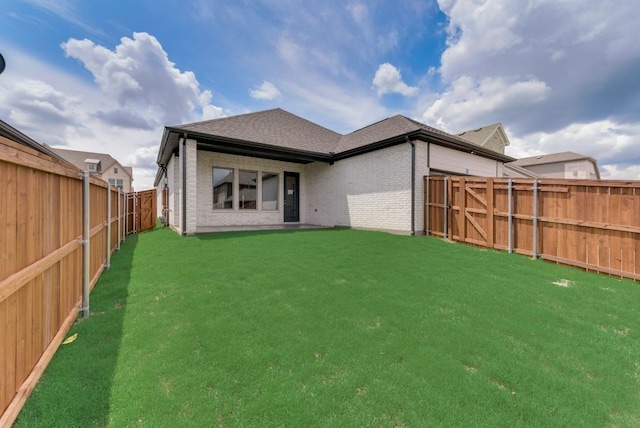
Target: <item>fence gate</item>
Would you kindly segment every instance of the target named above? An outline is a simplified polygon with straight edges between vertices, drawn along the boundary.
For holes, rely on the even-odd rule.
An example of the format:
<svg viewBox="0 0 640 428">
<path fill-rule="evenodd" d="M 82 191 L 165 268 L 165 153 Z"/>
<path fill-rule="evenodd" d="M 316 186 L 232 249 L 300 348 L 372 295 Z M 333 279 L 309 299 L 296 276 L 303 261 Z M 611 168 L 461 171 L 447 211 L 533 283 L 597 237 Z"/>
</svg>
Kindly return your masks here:
<svg viewBox="0 0 640 428">
<path fill-rule="evenodd" d="M 156 223 L 156 190 L 153 189 L 144 191 L 127 193 L 127 234 L 134 234 L 155 228 Z"/>
</svg>

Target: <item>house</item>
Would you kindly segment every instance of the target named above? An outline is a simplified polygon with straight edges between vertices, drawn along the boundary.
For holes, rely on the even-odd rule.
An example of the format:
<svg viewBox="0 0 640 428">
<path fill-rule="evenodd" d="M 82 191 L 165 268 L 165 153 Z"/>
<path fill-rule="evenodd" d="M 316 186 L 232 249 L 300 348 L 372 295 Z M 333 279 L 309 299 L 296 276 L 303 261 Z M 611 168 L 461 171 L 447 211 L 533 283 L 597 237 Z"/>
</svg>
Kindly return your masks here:
<svg viewBox="0 0 640 428">
<path fill-rule="evenodd" d="M 381 230 L 410 234 L 423 230 L 424 196 L 423 176 L 437 174 L 475 175 L 502 177 L 505 163 L 514 159 L 400 115 L 393 116 L 345 135 L 333 131 L 281 109 L 270 110 L 182 125 L 165 127 L 157 159 L 159 168 L 155 184 L 165 201 L 163 215 L 167 217 L 169 225 L 181 234 L 192 234 L 209 230 L 214 227 L 307 224 Z"/>
<path fill-rule="evenodd" d="M 586 179 L 601 179 L 597 162 L 594 158 L 576 153 L 572 152 L 561 152 L 552 154 L 542 155 L 518 159 L 512 162 L 505 164 L 505 175 L 511 177 L 533 177 L 527 174 L 532 174 L 534 178 Z"/>
<path fill-rule="evenodd" d="M 65 149 L 51 148 L 56 154 L 82 170 L 87 171 L 116 187 L 120 188 L 123 192 L 128 193 L 133 191 L 133 172 L 131 167 L 124 166 L 119 162 L 108 154 L 70 150 Z"/>
<path fill-rule="evenodd" d="M 505 147 L 511 144 L 501 123 L 496 123 L 487 126 L 467 131 L 457 134 L 460 138 L 477 145 L 494 151 L 498 153 L 505 154 Z"/>
</svg>

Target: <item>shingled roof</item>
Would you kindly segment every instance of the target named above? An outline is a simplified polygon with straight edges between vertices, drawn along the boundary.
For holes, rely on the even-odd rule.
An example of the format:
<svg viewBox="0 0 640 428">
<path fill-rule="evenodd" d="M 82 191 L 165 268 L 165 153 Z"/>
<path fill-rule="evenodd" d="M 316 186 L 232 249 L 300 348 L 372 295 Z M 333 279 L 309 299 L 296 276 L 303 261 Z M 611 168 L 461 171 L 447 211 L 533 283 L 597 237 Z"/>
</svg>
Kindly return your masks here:
<svg viewBox="0 0 640 428">
<path fill-rule="evenodd" d="M 269 110 L 245 114 L 172 127 L 178 130 L 182 130 L 204 135 L 209 135 L 236 140 L 258 143 L 266 145 L 302 150 L 311 152 L 328 153 L 333 150 L 337 142 L 342 135 L 279 108 Z"/>
<path fill-rule="evenodd" d="M 393 116 L 345 135 L 335 132 L 279 108 L 275 109 L 182 125 L 165 127 L 157 161 L 158 165 L 166 165 L 171 154 L 177 150 L 179 139 L 184 136 L 194 139 L 198 142 L 198 149 L 215 151 L 304 163 L 316 161 L 332 162 L 346 157 L 396 144 L 404 143 L 407 139 L 428 141 L 498 160 L 509 161 L 514 159 L 479 147 L 461 138 L 444 132 L 401 115 Z"/>
<path fill-rule="evenodd" d="M 533 166 L 547 164 L 569 162 L 574 161 L 587 160 L 595 164 L 596 162 L 594 158 L 573 152 L 566 151 L 568 152 L 564 152 L 528 157 L 515 160 L 510 164 L 522 167 Z"/>
<path fill-rule="evenodd" d="M 56 154 L 82 170 L 86 169 L 87 158 L 100 161 L 101 165 L 99 170 L 96 172 L 101 173 L 107 170 L 116 163 L 120 164 L 125 172 L 130 176 L 132 176 L 133 172 L 131 167 L 121 165 L 118 161 L 108 154 L 101 153 L 80 151 L 64 149 L 51 148 Z"/>
</svg>

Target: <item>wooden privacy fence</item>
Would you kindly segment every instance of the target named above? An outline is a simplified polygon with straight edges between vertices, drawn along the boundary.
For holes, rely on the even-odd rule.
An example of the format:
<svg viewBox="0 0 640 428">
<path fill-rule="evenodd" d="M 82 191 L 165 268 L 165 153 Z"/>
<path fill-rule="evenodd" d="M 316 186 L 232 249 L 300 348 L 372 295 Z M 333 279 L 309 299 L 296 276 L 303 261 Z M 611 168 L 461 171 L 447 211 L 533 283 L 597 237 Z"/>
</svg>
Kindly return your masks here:
<svg viewBox="0 0 640 428">
<path fill-rule="evenodd" d="M 10 426 L 81 309 L 88 315 L 88 296 L 83 293 L 94 286 L 104 268 L 108 267 L 111 253 L 118 248 L 124 237 L 125 195 L 98 179 L 90 177 L 79 170 L 32 149 L 0 136 L 0 427 Z"/>
<path fill-rule="evenodd" d="M 424 177 L 425 201 L 425 233 L 456 241 L 529 255 L 551 261 L 637 280 L 640 279 L 640 181 L 631 182 L 580 180 L 545 180 L 434 176 Z"/>
<path fill-rule="evenodd" d="M 155 189 L 129 193 L 127 195 L 127 210 L 126 233 L 132 234 L 141 232 L 155 228 L 156 224 L 156 210 L 157 198 Z"/>
</svg>

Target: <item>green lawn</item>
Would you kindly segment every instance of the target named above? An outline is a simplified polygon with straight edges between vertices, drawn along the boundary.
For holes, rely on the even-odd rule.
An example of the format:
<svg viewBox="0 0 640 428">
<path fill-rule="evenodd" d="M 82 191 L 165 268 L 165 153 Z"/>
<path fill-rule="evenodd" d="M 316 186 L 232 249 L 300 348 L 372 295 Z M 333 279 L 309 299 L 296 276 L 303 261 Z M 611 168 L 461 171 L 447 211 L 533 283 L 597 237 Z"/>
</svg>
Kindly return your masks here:
<svg viewBox="0 0 640 428">
<path fill-rule="evenodd" d="M 184 238 L 166 229 L 129 238 L 93 291 L 90 319 L 76 324 L 69 333 L 79 333 L 77 341 L 61 347 L 17 420 L 17 427 L 50 426 L 176 427 L 181 426 L 277 426 L 298 427 L 321 426 L 555 426 L 640 426 L 640 284 L 512 255 L 444 242 L 438 239 L 349 230 L 274 231 L 223 233 Z"/>
</svg>

